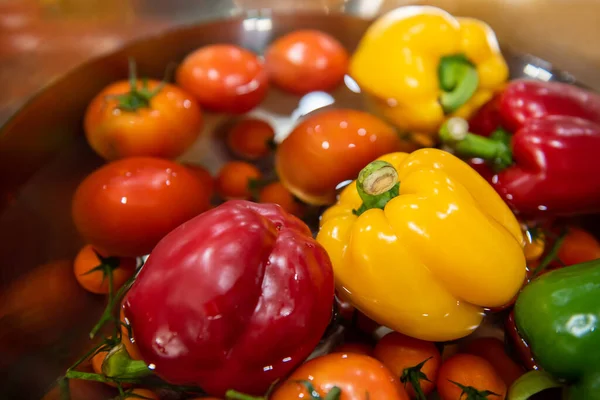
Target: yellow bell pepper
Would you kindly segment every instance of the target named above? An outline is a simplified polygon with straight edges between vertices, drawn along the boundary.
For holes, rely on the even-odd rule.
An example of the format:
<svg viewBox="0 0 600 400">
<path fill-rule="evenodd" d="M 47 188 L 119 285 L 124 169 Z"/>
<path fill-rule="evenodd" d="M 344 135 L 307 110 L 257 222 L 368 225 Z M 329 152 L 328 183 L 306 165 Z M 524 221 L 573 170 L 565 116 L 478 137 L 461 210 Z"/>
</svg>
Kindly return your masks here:
<svg viewBox="0 0 600 400">
<path fill-rule="evenodd" d="M 364 92 L 367 104 L 371 111 L 387 120 L 404 132 L 428 136 L 433 142 L 441 125 L 446 118 L 457 116 L 468 119 L 498 91 L 502 89 L 509 75 L 507 64 L 501 54 L 495 34 L 490 27 L 481 21 L 469 18 L 455 18 L 439 8 L 428 6 L 404 6 L 387 13 L 374 22 L 365 33 L 351 59 L 349 72 Z"/>
<path fill-rule="evenodd" d="M 317 240 L 327 250 L 332 262 L 337 288 L 341 296 L 373 320 L 394 330 L 419 339 L 434 341 L 448 341 L 467 336 L 481 324 L 485 308 L 506 305 L 520 289 L 525 279 L 526 265 L 523 248 L 525 242 L 519 223 L 498 194 L 475 170 L 451 154 L 437 149 L 421 149 L 411 153 L 392 153 L 381 157 L 364 168 L 357 179 L 343 190 L 337 203 L 322 214 Z"/>
</svg>

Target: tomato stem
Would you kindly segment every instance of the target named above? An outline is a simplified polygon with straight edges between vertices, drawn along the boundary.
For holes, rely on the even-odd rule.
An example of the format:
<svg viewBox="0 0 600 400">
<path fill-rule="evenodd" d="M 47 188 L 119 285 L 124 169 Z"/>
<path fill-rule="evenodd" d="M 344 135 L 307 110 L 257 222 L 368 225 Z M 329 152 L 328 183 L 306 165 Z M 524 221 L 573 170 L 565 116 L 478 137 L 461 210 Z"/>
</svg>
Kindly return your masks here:
<svg viewBox="0 0 600 400">
<path fill-rule="evenodd" d="M 150 108 L 150 103 L 153 97 L 157 95 L 165 86 L 169 72 L 169 68 L 167 69 L 165 79 L 153 90 L 148 89 L 148 78 L 141 78 L 141 87 L 138 87 L 138 79 L 137 75 L 136 64 L 133 58 L 129 58 L 128 62 L 129 64 L 129 84 L 130 88 L 129 92 L 119 95 L 108 97 L 117 99 L 119 109 L 125 111 L 134 112 L 142 108 Z"/>
<path fill-rule="evenodd" d="M 564 227 L 561 233 L 554 243 L 552 247 L 548 253 L 543 259 L 541 263 L 534 270 L 531 275 L 531 280 L 537 276 L 542 272 L 554 261 L 558 258 L 558 254 L 565 240 L 568 233 L 568 229 Z"/>
<path fill-rule="evenodd" d="M 102 366 L 102 371 L 104 375 L 110 378 L 117 377 L 121 379 L 134 379 L 141 378 L 152 375 L 152 371 L 144 361 L 140 360 L 132 360 L 125 347 L 122 343 L 120 343 L 111 349 L 104 360 Z"/>
<path fill-rule="evenodd" d="M 388 202 L 393 198 L 399 196 L 399 187 L 398 174 L 395 168 L 389 163 L 385 161 L 377 160 L 370 163 L 360 172 L 356 182 L 357 191 L 363 202 L 358 210 L 354 210 L 354 214 L 359 215 L 370 209 L 376 208 L 383 209 Z"/>
<path fill-rule="evenodd" d="M 226 399 L 235 400 L 267 400 L 263 397 L 258 397 L 252 396 L 232 390 L 228 390 L 225 395 Z"/>
<path fill-rule="evenodd" d="M 488 397 L 491 396 L 495 396 L 500 397 L 500 395 L 491 391 L 487 390 L 481 391 L 475 388 L 470 386 L 466 386 L 454 381 L 448 380 L 452 383 L 457 386 L 462 390 L 459 398 L 463 400 L 463 396 L 465 396 L 465 400 L 489 400 Z"/>
<path fill-rule="evenodd" d="M 413 387 L 417 400 L 426 400 L 426 397 L 422 389 L 420 382 L 422 380 L 429 381 L 428 376 L 421 371 L 426 362 L 430 360 L 433 357 L 429 357 L 420 363 L 412 367 L 404 369 L 400 379 L 403 384 L 409 383 Z"/>
</svg>

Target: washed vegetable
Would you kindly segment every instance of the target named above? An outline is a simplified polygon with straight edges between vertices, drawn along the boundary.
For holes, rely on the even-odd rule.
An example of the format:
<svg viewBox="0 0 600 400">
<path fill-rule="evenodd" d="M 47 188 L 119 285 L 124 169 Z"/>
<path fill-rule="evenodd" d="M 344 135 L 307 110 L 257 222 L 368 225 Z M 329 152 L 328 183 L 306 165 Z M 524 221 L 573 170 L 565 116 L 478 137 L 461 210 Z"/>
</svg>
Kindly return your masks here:
<svg viewBox="0 0 600 400">
<path fill-rule="evenodd" d="M 374 357 L 381 361 L 385 365 L 398 377 L 406 390 L 410 398 L 422 400 L 426 400 L 426 396 L 430 394 L 434 389 L 438 371 L 441 363 L 441 355 L 435 343 L 424 341 L 406 336 L 396 332 L 391 332 L 384 336 L 376 345 L 374 351 Z"/>
<path fill-rule="evenodd" d="M 170 233 L 155 247 L 124 301 L 125 316 L 132 326 L 136 343 L 144 360 L 158 376 L 173 384 L 197 385 L 212 395 L 221 396 L 229 389 L 261 396 L 273 381 L 286 375 L 306 359 L 318 343 L 331 318 L 334 292 L 333 276 L 330 261 L 325 251 L 312 237 L 310 230 L 304 223 L 272 204 L 257 204 L 245 201 L 230 201 L 188 221 Z"/>
<path fill-rule="evenodd" d="M 193 172 L 200 181 L 208 198 L 212 198 L 213 194 L 215 191 L 215 180 L 208 169 L 201 165 L 193 164 L 186 163 L 185 166 Z"/>
<path fill-rule="evenodd" d="M 203 119 L 200 107 L 192 96 L 176 86 L 154 80 L 138 80 L 133 66 L 129 80 L 112 83 L 101 91 L 91 102 L 86 111 L 84 123 L 86 137 L 93 150 L 106 160 L 114 160 L 127 157 L 144 156 L 167 158 L 171 159 L 179 156 L 193 144 L 202 131 Z"/>
<path fill-rule="evenodd" d="M 89 245 L 85 245 L 78 253 L 74 261 L 74 271 L 75 277 L 81 286 L 85 289 L 93 293 L 100 294 L 108 294 L 111 283 L 114 291 L 118 290 L 134 273 L 137 263 L 136 258 L 126 257 L 108 257 L 101 255 Z"/>
<path fill-rule="evenodd" d="M 339 400 L 363 400 L 367 399 L 408 400 L 408 396 L 396 377 L 381 363 L 375 359 L 365 355 L 350 353 L 332 353 L 309 361 L 298 368 L 279 387 L 268 400 L 316 399 Z"/>
<path fill-rule="evenodd" d="M 269 154 L 273 146 L 274 135 L 274 131 L 270 124 L 260 119 L 249 118 L 240 121 L 234 125 L 227 135 L 227 143 L 228 147 L 235 156 L 250 160 L 256 160 Z"/>
<path fill-rule="evenodd" d="M 388 125 L 372 115 L 361 111 L 346 109 L 336 109 L 320 112 L 307 118 L 294 128 L 290 135 L 277 147 L 275 167 L 281 182 L 297 197 L 308 204 L 319 205 L 332 204 L 335 200 L 336 188 L 340 183 L 355 178 L 359 171 L 368 163 L 381 155 L 401 149 L 402 145 L 396 132 Z"/>
<path fill-rule="evenodd" d="M 224 199 L 250 199 L 252 195 L 252 183 L 259 181 L 262 175 L 258 168 L 249 163 L 241 161 L 230 161 L 223 166 L 219 171 L 216 178 L 216 190 L 220 197 Z"/>
<path fill-rule="evenodd" d="M 177 83 L 184 89 L 195 97 L 202 106 L 209 110 L 237 114 L 244 113 L 256 107 L 266 96 L 268 88 L 267 74 L 261 60 L 253 53 L 243 48 L 228 44 L 215 44 L 202 47 L 188 55 L 177 69 L 176 76 Z"/>
<path fill-rule="evenodd" d="M 468 118 L 499 91 L 508 77 L 508 67 L 500 52 L 494 32 L 483 22 L 469 18 L 455 18 L 439 8 L 427 6 L 410 6 L 398 8 L 382 16 L 368 28 L 350 62 L 350 73 L 360 86 L 372 110 L 405 132 L 419 132 L 435 137 L 440 126 L 447 116 L 458 116 Z"/>
<path fill-rule="evenodd" d="M 112 162 L 101 167 L 90 174 L 80 183 L 73 197 L 72 213 L 75 226 L 86 241 L 103 254 L 124 257 L 134 257 L 148 254 L 160 239 L 177 226 L 209 208 L 209 198 L 202 184 L 186 167 L 167 160 L 145 157 L 134 157 Z"/>
<path fill-rule="evenodd" d="M 571 384 L 567 398 L 592 400 L 600 398 L 600 300 L 600 260 L 596 260 L 552 271 L 540 276 L 525 287 L 517 300 L 514 311 L 515 322 L 520 334 L 529 345 L 535 359 L 541 368 L 558 379 L 562 379 Z"/>
<path fill-rule="evenodd" d="M 456 354 L 445 361 L 440 368 L 437 381 L 437 389 L 441 400 L 483 400 L 504 399 L 507 391 L 507 387 L 489 362 L 482 358 L 471 354 Z"/>
<path fill-rule="evenodd" d="M 373 347 L 369 344 L 362 342 L 347 342 L 335 348 L 333 352 L 340 353 L 352 353 L 361 354 L 369 356 L 373 356 Z"/>
<path fill-rule="evenodd" d="M 482 164 L 477 167 L 517 214 L 529 218 L 578 215 L 600 212 L 600 165 L 597 161 L 595 149 L 600 148 L 600 125 L 596 120 L 600 120 L 600 98 L 592 100 L 595 96 L 577 88 L 565 89 L 565 85 L 554 83 L 532 83 L 525 81 L 516 81 L 509 84 L 500 99 L 499 110 L 503 126 L 513 129 L 512 137 L 505 129 L 498 129 L 487 138 L 469 132 L 469 125 L 462 119 L 450 120 L 441 128 L 440 135 L 443 142 L 454 149 L 458 155 L 486 160 L 488 164 Z M 592 111 L 583 111 L 588 105 Z M 592 112 L 596 106 L 598 116 Z"/>
<path fill-rule="evenodd" d="M 501 306 L 509 301 L 519 290 L 525 278 L 525 260 L 522 247 L 523 239 L 519 224 L 506 205 L 489 184 L 466 164 L 447 152 L 435 149 L 422 149 L 411 153 L 394 153 L 383 156 L 368 165 L 360 173 L 357 180 L 344 189 L 337 203 L 323 214 L 317 240 L 327 249 L 332 261 L 338 290 L 362 312 L 377 322 L 403 334 L 424 340 L 445 341 L 461 338 L 474 331 L 482 321 L 483 307 Z"/>
<path fill-rule="evenodd" d="M 299 30 L 280 37 L 271 44 L 265 51 L 265 66 L 273 83 L 282 89 L 295 94 L 304 94 L 314 91 L 329 91 L 342 82 L 343 78 L 347 71 L 349 58 L 347 51 L 337 39 L 323 32 L 315 30 Z"/>
</svg>

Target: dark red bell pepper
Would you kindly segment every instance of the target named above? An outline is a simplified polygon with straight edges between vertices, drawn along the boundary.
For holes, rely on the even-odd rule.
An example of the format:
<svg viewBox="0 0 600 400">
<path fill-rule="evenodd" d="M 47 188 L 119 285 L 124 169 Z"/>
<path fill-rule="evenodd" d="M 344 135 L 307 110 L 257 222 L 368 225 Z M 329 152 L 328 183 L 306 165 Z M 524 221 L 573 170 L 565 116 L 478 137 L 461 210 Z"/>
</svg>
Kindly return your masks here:
<svg viewBox="0 0 600 400">
<path fill-rule="evenodd" d="M 318 344 L 331 319 L 334 299 L 334 283 L 331 263 L 325 250 L 314 240 L 308 227 L 300 220 L 273 204 L 258 204 L 246 201 L 230 201 L 188 221 L 170 233 L 155 247 L 125 298 L 124 311 L 143 359 L 157 375 L 171 384 L 199 386 L 212 396 L 223 396 L 228 389 L 261 396 L 276 379 L 283 377 L 305 360 Z"/>
<path fill-rule="evenodd" d="M 442 142 L 461 156 L 474 159 L 471 164 L 488 180 L 511 207 L 515 213 L 524 218 L 540 218 L 588 214 L 600 211 L 600 118 L 600 97 L 576 87 L 563 84 L 529 81 L 515 81 L 509 84 L 499 99 L 498 109 L 503 128 L 514 129 L 512 136 L 505 129 L 499 128 L 488 137 L 469 133 L 469 125 L 463 120 L 453 118 L 443 125 L 440 134 Z M 494 114 L 488 107 L 489 118 Z"/>
<path fill-rule="evenodd" d="M 516 354 L 523 365 L 529 370 L 538 370 L 539 368 L 530 348 L 528 344 L 520 335 L 516 326 L 513 309 L 511 311 L 506 319 L 505 328 L 505 335 L 509 342 L 515 350 Z"/>
</svg>

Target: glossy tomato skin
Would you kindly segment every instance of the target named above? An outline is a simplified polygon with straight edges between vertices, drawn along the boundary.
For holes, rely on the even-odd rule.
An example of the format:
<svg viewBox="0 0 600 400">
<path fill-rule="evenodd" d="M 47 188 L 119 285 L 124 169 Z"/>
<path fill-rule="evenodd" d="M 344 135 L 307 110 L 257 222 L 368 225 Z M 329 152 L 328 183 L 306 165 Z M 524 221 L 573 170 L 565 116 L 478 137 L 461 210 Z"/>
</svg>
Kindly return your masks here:
<svg viewBox="0 0 600 400">
<path fill-rule="evenodd" d="M 188 55 L 179 67 L 176 73 L 176 79 L 178 84 L 196 97 L 200 105 L 211 111 L 237 114 L 246 112 L 256 107 L 266 96 L 268 88 L 268 80 L 266 71 L 262 62 L 255 54 L 238 46 L 227 44 L 216 44 L 203 47 Z"/>
<path fill-rule="evenodd" d="M 379 119 L 365 112 L 347 109 L 334 109 L 321 112 L 309 117 L 299 124 L 277 148 L 275 163 L 275 167 L 282 183 L 297 197 L 308 204 L 323 205 L 332 203 L 335 199 L 337 185 L 344 181 L 355 179 L 362 168 L 381 155 L 401 150 L 402 144 L 394 129 Z"/>
<path fill-rule="evenodd" d="M 123 302 L 125 316 L 131 324 L 136 343 L 145 361 L 154 364 L 156 374 L 172 384 L 196 384 L 212 396 L 223 396 L 229 388 L 253 395 L 262 395 L 276 379 L 284 377 L 305 360 L 319 342 L 331 319 L 334 291 L 333 271 L 327 253 L 313 238 L 309 228 L 302 221 L 283 211 L 280 206 L 235 200 L 225 203 L 187 222 L 171 232 L 155 247 Z"/>
<path fill-rule="evenodd" d="M 116 96 L 128 93 L 131 89 L 129 81 L 120 81 L 105 87 L 91 102 L 86 110 L 84 125 L 86 137 L 93 150 L 106 160 L 114 160 L 127 157 L 144 156 L 167 158 L 172 159 L 180 155 L 192 145 L 202 131 L 203 117 L 199 105 L 192 96 L 174 85 L 167 84 L 150 100 L 149 107 L 143 107 L 133 111 L 127 111 L 119 108 Z M 155 90 L 161 82 L 148 80 L 148 90 Z M 138 81 L 138 89 L 143 84 Z"/>
<path fill-rule="evenodd" d="M 348 53 L 338 40 L 327 34 L 316 30 L 299 30 L 281 37 L 271 44 L 265 52 L 265 63 L 270 79 L 279 87 L 286 91 L 299 95 L 308 93 L 312 91 L 329 91 L 341 82 L 348 69 L 349 57 Z"/>
<path fill-rule="evenodd" d="M 209 208 L 209 200 L 208 195 L 201 182 L 186 167 L 167 160 L 147 157 L 136 157 L 115 161 L 105 165 L 93 172 L 81 182 L 74 195 L 72 206 L 72 215 L 76 227 L 85 240 L 102 253 L 114 256 L 133 257 L 148 254 L 160 239 L 179 225 Z"/>
<path fill-rule="evenodd" d="M 308 361 L 293 372 L 275 391 L 269 400 L 286 400 L 311 398 L 307 389 L 300 381 L 309 381 L 323 399 L 333 387 L 338 387 L 341 391 L 341 395 L 338 400 L 362 400 L 366 399 L 409 400 L 408 396 L 396 377 L 381 363 L 375 359 L 366 355 L 353 353 L 332 353 Z"/>
</svg>

